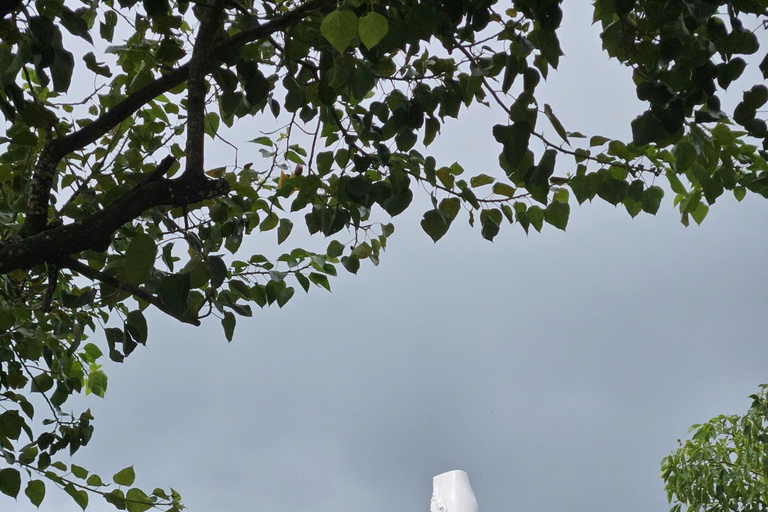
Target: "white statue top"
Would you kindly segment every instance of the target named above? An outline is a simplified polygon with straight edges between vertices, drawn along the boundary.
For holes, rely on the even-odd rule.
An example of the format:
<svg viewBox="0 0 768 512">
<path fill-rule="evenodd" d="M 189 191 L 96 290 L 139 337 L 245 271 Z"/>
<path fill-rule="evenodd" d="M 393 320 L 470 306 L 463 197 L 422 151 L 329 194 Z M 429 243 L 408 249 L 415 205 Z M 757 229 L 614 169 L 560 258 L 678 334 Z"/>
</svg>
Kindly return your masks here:
<svg viewBox="0 0 768 512">
<path fill-rule="evenodd" d="M 470 483 L 466 472 L 459 470 L 454 470 L 433 477 L 433 493 L 430 506 L 430 512 L 479 512 L 478 504 Z"/>
</svg>

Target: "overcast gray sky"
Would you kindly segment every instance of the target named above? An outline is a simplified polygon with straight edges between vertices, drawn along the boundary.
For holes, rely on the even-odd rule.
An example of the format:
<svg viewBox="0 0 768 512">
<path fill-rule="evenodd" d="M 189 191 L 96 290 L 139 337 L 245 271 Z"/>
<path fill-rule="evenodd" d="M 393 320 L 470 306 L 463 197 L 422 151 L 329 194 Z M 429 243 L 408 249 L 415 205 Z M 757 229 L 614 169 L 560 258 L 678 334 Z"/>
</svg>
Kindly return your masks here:
<svg viewBox="0 0 768 512">
<path fill-rule="evenodd" d="M 668 196 L 658 216 L 632 219 L 624 211 L 601 202 L 573 208 L 567 234 L 553 228 L 527 236 L 516 226 L 505 228 L 492 245 L 461 221 L 435 246 L 417 224 L 423 211 L 415 208 L 396 220 L 397 230 L 379 267 L 364 265 L 358 275 L 332 279 L 333 294 L 318 289 L 297 295 L 284 309 L 257 310 L 252 319 L 239 319 L 234 342 L 227 344 L 217 320 L 192 329 L 152 313 L 149 347 L 135 351 L 124 365 L 110 365 L 107 399 L 88 398 L 97 420 L 95 437 L 73 460 L 106 476 L 134 463 L 141 486 L 175 486 L 192 512 L 427 512 L 433 475 L 454 468 L 468 471 L 482 512 L 668 511 L 658 465 L 691 425 L 721 413 L 744 412 L 759 383 L 768 382 L 766 228 L 768 203 L 751 195 L 741 204 L 723 196 L 700 227 L 683 228 Z M 628 72 L 603 55 L 587 2 L 569 2 L 560 36 L 567 56 L 543 90 L 567 129 L 628 137 L 630 120 L 641 111 Z M 434 152 L 445 164 L 457 160 L 470 172 L 494 170 L 499 149 L 489 131 L 502 115 L 479 107 L 446 129 Z M 65 494 L 51 492 L 41 511 L 79 511 Z M 4 499 L 0 509 L 20 512 L 34 509 L 27 502 Z M 112 508 L 92 497 L 94 512 Z"/>
</svg>

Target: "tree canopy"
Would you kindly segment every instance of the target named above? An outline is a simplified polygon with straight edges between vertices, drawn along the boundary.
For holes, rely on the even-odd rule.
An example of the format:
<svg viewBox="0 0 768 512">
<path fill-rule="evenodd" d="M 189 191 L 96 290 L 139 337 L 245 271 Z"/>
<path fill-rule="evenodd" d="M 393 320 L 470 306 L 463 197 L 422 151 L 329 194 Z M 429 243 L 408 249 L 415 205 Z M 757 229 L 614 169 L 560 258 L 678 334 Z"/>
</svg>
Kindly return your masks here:
<svg viewBox="0 0 768 512">
<path fill-rule="evenodd" d="M 510 224 L 524 229 L 567 228 L 571 205 L 597 199 L 626 209 L 630 216 L 655 213 L 670 190 L 684 224 L 702 222 L 717 199 L 727 192 L 741 200 L 747 192 L 768 196 L 768 132 L 763 107 L 768 101 L 768 63 L 756 34 L 766 24 L 766 0 L 595 0 L 593 20 L 601 26 L 604 51 L 631 70 L 638 97 L 646 106 L 632 122 L 632 141 L 570 130 L 557 119 L 555 106 L 537 101 L 537 85 L 553 76 L 564 53 L 557 36 L 562 17 L 561 0 L 515 0 L 507 5 L 491 0 L 200 0 L 80 0 L 9 0 L 0 4 L 0 111 L 4 118 L 0 175 L 0 444 L 6 467 L 0 470 L 0 492 L 15 497 L 22 492 L 37 506 L 51 485 L 64 489 L 84 510 L 93 495 L 133 512 L 155 507 L 173 511 L 183 508 L 178 492 L 136 489 L 131 466 L 106 479 L 61 459 L 87 444 L 93 432 L 91 412 L 69 415 L 62 407 L 74 393 L 105 395 L 108 380 L 102 366 L 107 359 L 120 363 L 149 338 L 145 310 L 152 307 L 193 326 L 212 316 L 231 341 L 238 316 L 252 317 L 252 306 L 285 305 L 299 287 L 330 289 L 330 280 L 342 268 L 354 274 L 367 260 L 376 265 L 394 229 L 391 219 L 408 209 L 416 192 L 432 200 L 420 223 L 428 236 L 437 242 L 459 217 L 475 227 L 489 241 Z M 430 155 L 430 146 L 445 125 L 475 103 L 504 111 L 509 120 L 488 130 L 499 146 L 498 173 L 482 174 Z M 213 168 L 205 165 L 205 145 L 244 123 L 271 124 L 287 120 L 279 131 L 258 135 L 242 152 L 249 161 Z M 284 245 L 298 224 L 329 239 L 321 252 L 294 247 L 275 257 L 240 249 L 245 236 L 270 236 Z M 757 70 L 758 83 L 730 87 L 750 65 Z M 729 88 L 742 96 L 733 110 L 720 105 Z"/>
<path fill-rule="evenodd" d="M 744 415 L 720 415 L 702 424 L 693 425 L 690 430 L 693 435 L 662 461 L 662 475 L 673 512 L 679 512 L 683 506 L 690 511 L 727 512 L 748 512 L 765 510 L 768 505 L 768 486 L 766 482 L 766 473 L 768 466 L 768 397 L 766 391 L 768 384 L 760 385 L 759 392 L 749 396 L 753 403 Z"/>
</svg>

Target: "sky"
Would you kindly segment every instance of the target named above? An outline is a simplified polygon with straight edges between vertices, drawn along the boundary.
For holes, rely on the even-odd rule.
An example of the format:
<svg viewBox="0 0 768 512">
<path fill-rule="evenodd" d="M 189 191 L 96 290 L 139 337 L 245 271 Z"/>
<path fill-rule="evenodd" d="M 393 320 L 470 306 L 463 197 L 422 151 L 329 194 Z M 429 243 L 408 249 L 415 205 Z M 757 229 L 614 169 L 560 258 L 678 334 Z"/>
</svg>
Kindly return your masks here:
<svg viewBox="0 0 768 512">
<path fill-rule="evenodd" d="M 768 219 L 768 203 L 750 194 L 742 203 L 722 196 L 701 226 L 682 227 L 668 195 L 658 215 L 634 218 L 602 201 L 573 207 L 567 233 L 552 228 L 526 236 L 518 226 L 506 227 L 492 244 L 459 220 L 441 242 L 434 244 L 418 225 L 423 210 L 415 206 L 396 220 L 397 229 L 378 268 L 365 263 L 356 277 L 346 273 L 331 281 L 333 293 L 314 288 L 307 296 L 300 290 L 284 309 L 257 310 L 251 319 L 239 318 L 234 341 L 228 344 L 217 320 L 196 328 L 151 313 L 149 347 L 136 350 L 124 365 L 108 364 L 109 387 L 105 401 L 91 396 L 84 402 L 96 415 L 94 438 L 72 461 L 107 476 L 133 463 L 141 486 L 175 487 L 192 512 L 428 512 L 433 475 L 452 469 L 467 470 L 482 512 L 580 512 L 621 509 L 627 512 L 668 511 L 659 466 L 691 425 L 721 413 L 742 413 L 750 405 L 747 396 L 768 380 L 766 239 L 760 232 Z M 598 27 L 591 26 L 588 2 L 568 2 L 560 37 L 566 56 L 541 91 L 568 130 L 628 138 L 630 120 L 641 111 L 628 72 L 601 52 Z M 503 115 L 481 107 L 473 109 L 445 129 L 433 152 L 441 162 L 459 161 L 469 172 L 493 170 L 499 149 L 489 130 Z M 50 492 L 40 511 L 68 512 L 80 509 L 62 492 Z M 33 511 L 28 502 L 1 498 L 0 510 L 14 512 Z M 91 512 L 112 510 L 105 502 L 92 497 Z M 245 242 L 255 249 L 274 243 L 257 236 Z"/>
</svg>

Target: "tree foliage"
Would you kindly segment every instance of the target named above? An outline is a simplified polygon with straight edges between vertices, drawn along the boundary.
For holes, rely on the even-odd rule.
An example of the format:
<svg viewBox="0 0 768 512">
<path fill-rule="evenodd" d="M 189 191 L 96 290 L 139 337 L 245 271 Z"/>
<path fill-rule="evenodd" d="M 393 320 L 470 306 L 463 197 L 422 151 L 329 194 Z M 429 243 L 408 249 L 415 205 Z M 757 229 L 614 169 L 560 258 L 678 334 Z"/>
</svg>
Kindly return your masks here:
<svg viewBox="0 0 768 512">
<path fill-rule="evenodd" d="M 707 512 L 755 512 L 765 510 L 768 505 L 768 399 L 766 392 L 768 385 L 761 385 L 758 393 L 751 395 L 752 405 L 745 415 L 720 415 L 703 424 L 692 426 L 689 432 L 693 432 L 693 436 L 662 461 L 662 477 L 665 483 L 672 512 L 683 510 Z"/>
<path fill-rule="evenodd" d="M 492 0 L 199 0 L 72 0 L 9 0 L 0 4 L 0 111 L 5 119 L 0 168 L 0 444 L 6 467 L 0 471 L 0 492 L 16 497 L 22 492 L 37 506 L 51 484 L 60 487 L 84 508 L 95 493 L 122 510 L 181 509 L 177 492 L 135 488 L 132 467 L 118 472 L 110 481 L 59 459 L 87 444 L 93 432 L 91 413 L 65 414 L 62 407 L 74 393 L 106 394 L 105 359 L 121 362 L 148 339 L 147 307 L 196 326 L 206 317 L 218 318 L 229 341 L 241 316 L 252 316 L 252 304 L 285 306 L 298 286 L 326 288 L 341 267 L 354 274 L 366 260 L 376 265 L 394 229 L 390 219 L 408 209 L 417 190 L 432 200 L 420 223 L 427 235 L 437 242 L 457 219 L 465 219 L 490 241 L 511 223 L 523 229 L 567 228 L 571 205 L 596 198 L 624 208 L 632 216 L 657 213 L 666 190 L 672 190 L 684 224 L 702 221 L 715 201 L 727 191 L 742 200 L 747 191 L 767 196 L 765 84 L 749 85 L 733 112 L 723 110 L 719 99 L 745 71 L 750 54 L 763 78 L 768 72 L 756 33 L 766 16 L 765 0 L 595 0 L 594 11 L 606 53 L 632 69 L 637 95 L 648 107 L 632 123 L 632 140 L 623 141 L 597 134 L 590 137 L 563 127 L 551 105 L 537 101 L 537 86 L 557 68 L 563 55 L 557 34 L 563 16 L 559 0 L 515 0 L 507 6 Z M 428 149 L 444 125 L 475 103 L 503 110 L 509 120 L 488 130 L 499 145 L 499 171 L 490 175 L 467 171 L 458 163 L 440 162 Z M 283 129 L 252 138 L 248 161 L 214 168 L 205 165 L 205 145 L 248 122 L 263 126 L 286 120 Z M 286 244 L 297 225 L 328 239 L 321 251 L 294 247 L 277 256 L 240 250 L 243 238 L 255 232 Z"/>
</svg>

